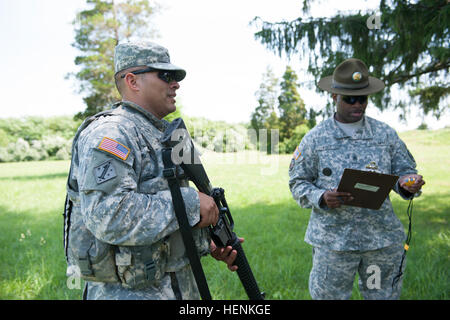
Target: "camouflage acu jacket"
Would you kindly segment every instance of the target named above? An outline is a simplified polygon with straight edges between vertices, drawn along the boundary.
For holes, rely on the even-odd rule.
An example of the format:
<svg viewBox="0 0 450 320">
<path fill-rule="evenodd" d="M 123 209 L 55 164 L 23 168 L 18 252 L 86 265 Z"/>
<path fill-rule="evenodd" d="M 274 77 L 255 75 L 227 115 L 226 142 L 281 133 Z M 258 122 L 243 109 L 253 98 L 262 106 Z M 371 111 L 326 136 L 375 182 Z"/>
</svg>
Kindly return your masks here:
<svg viewBox="0 0 450 320">
<path fill-rule="evenodd" d="M 139 249 L 139 255 L 143 255 L 156 245 L 162 248 L 157 256 L 153 255 L 153 259 L 164 259 L 163 263 L 155 262 L 163 267 L 158 284 L 169 284 L 164 273 L 181 271 L 185 274 L 188 263 L 178 226 L 167 181 L 162 174 L 163 168 L 160 139 L 169 122 L 157 118 L 134 103 L 122 102 L 115 105 L 111 116 L 102 117 L 92 123 L 81 132 L 73 157 L 70 179 L 75 180 L 79 189 L 78 193 L 69 192 L 69 196 L 73 202 L 72 225 L 81 219 L 86 228 L 100 241 L 117 247 L 115 261 L 120 272 L 120 266 L 133 263 L 134 259 L 127 255 L 129 249 Z M 167 289 L 150 288 L 138 293 L 133 293 L 120 284 L 91 282 L 89 286 L 88 296 L 102 299 L 139 297 L 144 299 L 165 298 L 160 293 Z M 197 191 L 189 186 L 187 181 L 181 181 L 181 191 L 185 204 L 189 221 L 192 227 L 200 221 L 200 205 Z M 193 229 L 193 233 L 200 255 L 209 253 L 209 236 L 205 229 Z M 180 287 L 195 288 L 195 283 L 185 284 L 180 283 Z M 192 276 L 183 276 L 179 278 L 193 282 Z M 196 298 L 198 293 L 190 297 Z"/>
<path fill-rule="evenodd" d="M 395 214 L 389 196 L 384 202 L 379 210 L 373 210 L 344 205 L 332 210 L 321 203 L 322 194 L 327 190 L 337 188 L 341 177 L 345 168 L 365 170 L 366 165 L 374 161 L 378 167 L 378 172 L 400 176 L 410 174 L 417 173 L 414 159 L 403 142 L 392 128 L 381 122 L 366 116 L 364 120 L 362 129 L 358 129 L 351 137 L 346 135 L 336 124 L 335 119 L 331 118 L 318 125 L 305 135 L 295 152 L 289 168 L 289 186 L 293 197 L 302 208 L 312 208 L 311 214 L 304 241 L 314 246 L 325 247 L 336 251 L 359 250 L 372 250 L 385 247 L 403 241 L 405 237 L 403 226 Z M 408 197 L 400 192 L 398 184 L 393 189 L 405 199 Z"/>
</svg>

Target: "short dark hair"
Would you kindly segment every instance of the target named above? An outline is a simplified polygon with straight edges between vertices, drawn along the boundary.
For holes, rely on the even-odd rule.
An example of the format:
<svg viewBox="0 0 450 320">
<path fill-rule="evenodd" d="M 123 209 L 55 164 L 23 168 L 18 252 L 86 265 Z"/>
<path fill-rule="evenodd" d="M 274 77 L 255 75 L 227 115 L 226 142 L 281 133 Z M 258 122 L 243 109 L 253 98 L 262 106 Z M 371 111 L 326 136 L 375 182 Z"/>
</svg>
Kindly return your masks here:
<svg viewBox="0 0 450 320">
<path fill-rule="evenodd" d="M 126 69 L 115 74 L 114 78 L 116 87 L 120 95 L 122 96 L 122 94 L 124 87 L 124 79 L 121 78 L 121 76 L 125 73 L 126 75 Z"/>
<path fill-rule="evenodd" d="M 140 69 L 146 66 L 139 66 L 135 67 L 131 67 L 120 71 L 115 74 L 114 78 L 116 87 L 120 95 L 122 96 L 123 91 L 125 87 L 124 86 L 124 78 L 122 78 L 122 76 L 132 71 L 135 71 Z"/>
</svg>

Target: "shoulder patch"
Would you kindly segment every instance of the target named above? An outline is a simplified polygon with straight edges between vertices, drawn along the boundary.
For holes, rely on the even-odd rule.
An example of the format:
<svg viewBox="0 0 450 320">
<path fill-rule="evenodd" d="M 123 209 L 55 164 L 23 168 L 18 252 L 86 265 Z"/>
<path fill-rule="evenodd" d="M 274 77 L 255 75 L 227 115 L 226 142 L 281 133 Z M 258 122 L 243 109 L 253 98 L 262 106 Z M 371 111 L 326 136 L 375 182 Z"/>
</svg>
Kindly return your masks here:
<svg viewBox="0 0 450 320">
<path fill-rule="evenodd" d="M 110 138 L 106 137 L 104 137 L 100 143 L 98 147 L 99 149 L 107 152 L 114 155 L 123 160 L 127 159 L 130 153 L 130 149 L 124 145 Z"/>
<path fill-rule="evenodd" d="M 299 160 L 298 159 L 301 155 L 301 150 L 300 152 L 298 145 L 293 155 L 293 157 L 295 160 Z"/>
<path fill-rule="evenodd" d="M 97 184 L 100 184 L 111 179 L 115 178 L 117 175 L 114 167 L 112 164 L 113 159 L 105 162 L 94 168 L 94 174 Z"/>
</svg>

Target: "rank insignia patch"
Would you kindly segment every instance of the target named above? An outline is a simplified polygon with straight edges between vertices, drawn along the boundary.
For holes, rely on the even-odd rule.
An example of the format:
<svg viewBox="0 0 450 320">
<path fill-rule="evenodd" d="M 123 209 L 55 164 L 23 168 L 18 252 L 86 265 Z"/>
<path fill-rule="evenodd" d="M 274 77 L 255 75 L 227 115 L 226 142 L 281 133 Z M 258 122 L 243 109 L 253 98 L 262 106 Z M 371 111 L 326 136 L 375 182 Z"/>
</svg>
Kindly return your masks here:
<svg viewBox="0 0 450 320">
<path fill-rule="evenodd" d="M 94 168 L 94 175 L 97 183 L 100 184 L 111 179 L 115 178 L 117 175 L 115 170 L 112 164 L 112 160 L 110 160 L 105 162 Z"/>
<path fill-rule="evenodd" d="M 126 160 L 130 153 L 130 149 L 122 144 L 110 138 L 106 137 L 104 137 L 100 143 L 98 147 L 100 149 L 116 156 L 123 160 Z"/>
</svg>

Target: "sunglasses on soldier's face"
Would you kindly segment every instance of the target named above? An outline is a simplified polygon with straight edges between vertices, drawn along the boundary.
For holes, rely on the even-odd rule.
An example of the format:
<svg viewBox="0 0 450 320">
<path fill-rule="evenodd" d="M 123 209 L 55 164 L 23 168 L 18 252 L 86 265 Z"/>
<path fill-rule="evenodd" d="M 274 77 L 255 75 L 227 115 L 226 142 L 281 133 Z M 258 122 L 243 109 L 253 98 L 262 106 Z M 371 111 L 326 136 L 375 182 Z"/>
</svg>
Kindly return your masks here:
<svg viewBox="0 0 450 320">
<path fill-rule="evenodd" d="M 357 101 L 361 104 L 363 104 L 367 101 L 368 97 L 369 96 L 365 95 L 363 96 L 342 96 L 343 101 L 347 103 L 348 104 L 352 105 L 356 103 Z"/>
<path fill-rule="evenodd" d="M 176 78 L 176 71 L 160 70 L 149 67 L 148 68 L 140 70 L 129 72 L 130 73 L 135 74 L 135 75 L 144 73 L 157 71 L 157 74 L 158 78 L 159 78 L 167 83 L 169 83 L 173 81 L 177 81 Z M 125 78 L 126 74 L 122 74 L 121 78 Z"/>
</svg>

